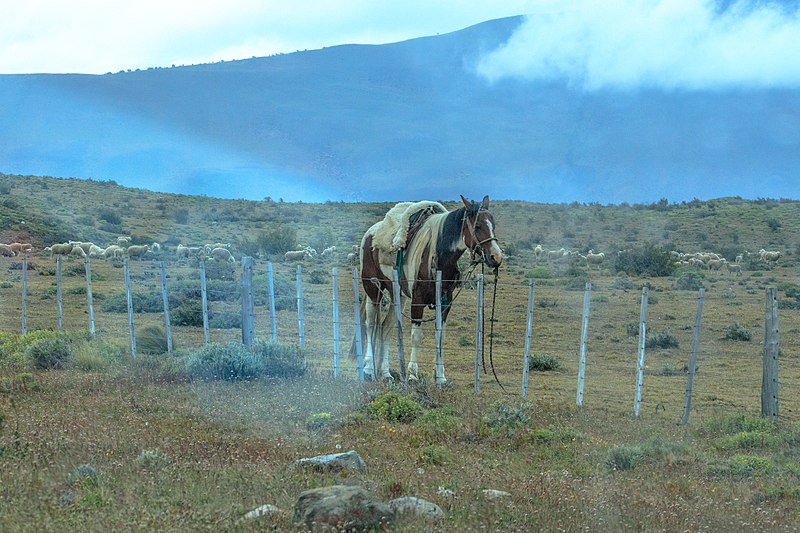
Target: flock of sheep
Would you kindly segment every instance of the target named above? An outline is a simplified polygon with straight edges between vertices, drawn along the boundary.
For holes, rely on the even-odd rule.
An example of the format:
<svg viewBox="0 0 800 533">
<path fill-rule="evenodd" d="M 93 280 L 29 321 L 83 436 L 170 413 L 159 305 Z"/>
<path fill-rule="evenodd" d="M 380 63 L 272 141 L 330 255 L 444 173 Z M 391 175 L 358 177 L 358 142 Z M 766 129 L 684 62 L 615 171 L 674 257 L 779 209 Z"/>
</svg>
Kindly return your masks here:
<svg viewBox="0 0 800 533">
<path fill-rule="evenodd" d="M 322 252 L 318 254 L 317 250 L 309 246 L 305 246 L 298 250 L 287 251 L 284 255 L 284 259 L 287 261 L 299 261 L 309 259 L 314 259 L 318 258 L 324 260 L 333 260 L 336 252 L 336 246 L 332 246 L 325 248 Z"/>
<path fill-rule="evenodd" d="M 545 252 L 544 248 L 538 243 L 534 248 L 534 255 L 537 261 L 543 259 L 550 261 L 568 261 L 576 258 L 586 262 L 589 265 L 601 265 L 605 259 L 605 252 L 596 253 L 590 249 L 585 256 L 577 251 L 569 251 L 562 247 L 557 250 L 552 250 Z"/>
<path fill-rule="evenodd" d="M 669 251 L 670 256 L 674 261 L 675 266 L 688 266 L 713 270 L 720 270 L 725 267 L 729 272 L 738 276 L 742 275 L 742 264 L 744 257 L 754 255 L 749 252 L 737 255 L 733 263 L 716 253 L 708 252 L 685 253 L 676 251 Z M 589 265 L 595 265 L 600 266 L 605 260 L 604 252 L 596 253 L 591 249 L 585 256 L 577 251 L 569 251 L 564 248 L 546 251 L 539 243 L 534 248 L 534 255 L 537 260 L 545 259 L 549 261 L 567 261 L 578 259 L 585 261 Z M 781 256 L 781 251 L 768 251 L 762 248 L 757 254 L 760 260 L 773 267 Z"/>
</svg>

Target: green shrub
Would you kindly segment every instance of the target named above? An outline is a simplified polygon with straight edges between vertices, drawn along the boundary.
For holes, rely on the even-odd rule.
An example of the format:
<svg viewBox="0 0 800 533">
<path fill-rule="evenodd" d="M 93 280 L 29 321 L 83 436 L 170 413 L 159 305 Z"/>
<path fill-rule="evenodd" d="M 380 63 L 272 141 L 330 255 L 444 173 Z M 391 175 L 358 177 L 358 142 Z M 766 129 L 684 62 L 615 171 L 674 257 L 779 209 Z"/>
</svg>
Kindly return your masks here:
<svg viewBox="0 0 800 533">
<path fill-rule="evenodd" d="M 292 227 L 285 224 L 273 224 L 264 231 L 259 234 L 257 238 L 258 247 L 267 254 L 282 254 L 287 251 L 296 249 L 297 237 L 297 231 Z"/>
<path fill-rule="evenodd" d="M 168 464 L 169 460 L 166 454 L 157 448 L 155 449 L 145 449 L 140 452 L 136 459 L 137 464 L 142 468 L 148 470 L 156 470 L 162 468 Z"/>
<path fill-rule="evenodd" d="M 560 361 L 555 357 L 551 355 L 533 354 L 529 360 L 529 369 L 535 371 L 549 371 L 558 369 L 560 365 Z"/>
<path fill-rule="evenodd" d="M 423 447 L 420 451 L 420 459 L 422 463 L 430 465 L 443 465 L 452 459 L 452 454 L 448 447 L 439 445 L 430 445 Z"/>
<path fill-rule="evenodd" d="M 105 208 L 106 209 L 101 209 L 98 215 L 99 219 L 113 225 L 120 225 L 122 222 L 120 215 L 113 211 L 109 209 Z"/>
<path fill-rule="evenodd" d="M 460 424 L 460 420 L 456 415 L 453 407 L 449 407 L 436 408 L 427 410 L 418 417 L 414 422 L 415 428 L 417 433 L 424 437 L 431 438 L 445 438 L 453 435 L 457 435 Z"/>
<path fill-rule="evenodd" d="M 240 343 L 234 342 L 226 343 L 210 343 L 191 353 L 186 361 L 186 370 L 191 378 L 209 380 L 232 380 L 253 379 L 264 373 L 264 365 L 262 357 L 252 352 Z"/>
<path fill-rule="evenodd" d="M 306 418 L 305 424 L 307 429 L 311 430 L 315 430 L 320 429 L 329 425 L 332 423 L 332 417 L 331 413 L 327 412 L 320 412 L 318 413 L 313 413 Z"/>
<path fill-rule="evenodd" d="M 34 368 L 39 369 L 62 369 L 67 367 L 71 361 L 72 352 L 70 339 L 65 335 L 59 335 L 54 337 L 40 339 L 28 347 L 25 354 L 27 359 Z"/>
<path fill-rule="evenodd" d="M 612 285 L 612 288 L 626 291 L 631 290 L 635 287 L 633 283 L 627 276 L 618 276 Z"/>
<path fill-rule="evenodd" d="M 110 342 L 98 339 L 77 343 L 73 345 L 72 367 L 87 371 L 98 371 L 106 369 L 111 365 L 124 359 L 126 352 L 124 348 Z"/>
<path fill-rule="evenodd" d="M 140 329 L 139 333 L 136 336 L 136 344 L 137 352 L 153 355 L 163 354 L 168 352 L 168 346 L 167 337 L 165 329 L 158 326 L 151 325 Z"/>
<path fill-rule="evenodd" d="M 664 330 L 646 339 L 646 347 L 650 349 L 657 348 L 661 348 L 665 349 L 672 348 L 679 348 L 679 343 L 676 337 L 667 329 Z"/>
<path fill-rule="evenodd" d="M 163 312 L 163 300 L 160 292 L 154 292 L 142 293 L 132 292 L 132 305 L 134 313 L 152 313 Z M 107 298 L 100 307 L 102 311 L 106 312 L 121 313 L 127 313 L 127 296 L 125 292 L 121 292 Z"/>
<path fill-rule="evenodd" d="M 751 341 L 752 337 L 752 334 L 750 330 L 736 321 L 725 328 L 724 333 L 724 339 L 729 340 L 747 341 Z"/>
<path fill-rule="evenodd" d="M 225 311 L 217 311 L 209 314 L 209 327 L 221 329 L 238 329 L 242 327 L 242 321 L 241 312 Z M 201 318 L 201 325 L 202 323 L 202 316 Z"/>
<path fill-rule="evenodd" d="M 531 420 L 528 411 L 528 406 L 524 404 L 517 406 L 513 406 L 500 401 L 492 404 L 489 412 L 480 419 L 493 434 L 510 437 L 525 429 L 529 426 Z"/>
<path fill-rule="evenodd" d="M 640 323 L 635 321 L 630 321 L 626 323 L 626 333 L 628 337 L 638 337 L 640 330 Z"/>
<path fill-rule="evenodd" d="M 635 446 L 630 446 L 622 445 L 609 449 L 606 460 L 606 464 L 611 468 L 615 470 L 630 470 L 636 467 L 642 460 L 644 456 L 642 448 Z"/>
<path fill-rule="evenodd" d="M 553 276 L 549 268 L 542 266 L 537 266 L 532 269 L 525 274 L 525 278 L 538 279 L 549 279 Z"/>
<path fill-rule="evenodd" d="M 648 243 L 640 247 L 623 251 L 616 256 L 614 267 L 617 272 L 622 272 L 646 276 L 667 276 L 671 274 L 674 269 L 673 261 L 670 257 L 669 253 L 661 247 L 652 243 Z"/>
<path fill-rule="evenodd" d="M 714 434 L 729 435 L 733 435 L 744 432 L 767 433 L 775 433 L 777 430 L 777 424 L 770 418 L 746 414 L 728 414 L 730 415 L 717 416 L 704 420 L 703 426 L 707 432 Z"/>
<path fill-rule="evenodd" d="M 388 390 L 378 395 L 367 404 L 367 409 L 368 413 L 377 418 L 391 422 L 412 422 L 422 413 L 422 409 L 419 403 L 413 398 L 409 396 L 403 395 L 394 390 Z"/>
<path fill-rule="evenodd" d="M 260 339 L 257 338 L 254 342 L 252 348 L 252 352 L 260 358 L 263 366 L 263 372 L 267 375 L 273 377 L 295 377 L 303 375 L 307 371 L 308 365 L 305 354 L 301 348 L 295 344 L 284 344 L 277 341 Z"/>
<path fill-rule="evenodd" d="M 676 278 L 675 285 L 676 289 L 697 291 L 702 288 L 704 288 L 703 279 L 703 274 L 694 270 L 685 269 L 679 272 Z"/>
<path fill-rule="evenodd" d="M 170 320 L 172 325 L 181 326 L 188 326 L 203 327 L 203 315 L 201 302 L 186 302 L 181 305 L 170 309 Z"/>
<path fill-rule="evenodd" d="M 710 472 L 717 475 L 741 479 L 755 477 L 761 477 L 769 475 L 773 473 L 776 468 L 771 458 L 746 454 L 738 454 L 733 456 L 726 462 L 720 465 L 712 466 Z"/>
<path fill-rule="evenodd" d="M 753 431 L 743 431 L 733 435 L 728 435 L 715 439 L 711 444 L 716 448 L 722 450 L 749 449 L 749 450 L 764 449 L 770 449 L 776 447 L 780 442 L 779 438 L 767 432 Z"/>
</svg>

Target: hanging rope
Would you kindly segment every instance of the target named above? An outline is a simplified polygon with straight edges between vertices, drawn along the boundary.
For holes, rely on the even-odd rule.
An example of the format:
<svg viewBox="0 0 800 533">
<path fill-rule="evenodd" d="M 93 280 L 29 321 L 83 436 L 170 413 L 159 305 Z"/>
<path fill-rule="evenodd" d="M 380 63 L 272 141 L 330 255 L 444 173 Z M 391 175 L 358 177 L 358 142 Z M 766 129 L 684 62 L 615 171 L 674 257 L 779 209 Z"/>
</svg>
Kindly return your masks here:
<svg viewBox="0 0 800 533">
<path fill-rule="evenodd" d="M 492 301 L 492 311 L 490 321 L 490 365 L 496 382 L 504 392 L 506 391 L 501 382 L 500 382 L 493 364 L 493 346 L 495 315 L 495 306 L 497 290 L 499 267 L 494 267 L 494 285 Z"/>
</svg>

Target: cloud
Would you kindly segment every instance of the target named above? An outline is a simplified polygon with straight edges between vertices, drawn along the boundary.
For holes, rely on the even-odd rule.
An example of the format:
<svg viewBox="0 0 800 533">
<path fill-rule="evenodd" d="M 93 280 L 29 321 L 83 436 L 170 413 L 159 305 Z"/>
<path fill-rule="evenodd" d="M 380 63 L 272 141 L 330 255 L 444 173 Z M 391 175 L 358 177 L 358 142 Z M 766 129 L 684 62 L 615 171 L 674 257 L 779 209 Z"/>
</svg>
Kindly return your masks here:
<svg viewBox="0 0 800 533">
<path fill-rule="evenodd" d="M 571 86 L 589 91 L 608 89 L 626 90 L 644 88 L 696 90 L 729 88 L 800 87 L 800 13 L 795 2 L 749 2 L 734 0 L 723 7 L 711 0 L 591 0 L 583 2 L 555 1 L 542 4 L 538 12 L 530 14 L 506 44 L 482 57 L 476 72 L 491 81 L 509 78 L 565 82 Z"/>
</svg>

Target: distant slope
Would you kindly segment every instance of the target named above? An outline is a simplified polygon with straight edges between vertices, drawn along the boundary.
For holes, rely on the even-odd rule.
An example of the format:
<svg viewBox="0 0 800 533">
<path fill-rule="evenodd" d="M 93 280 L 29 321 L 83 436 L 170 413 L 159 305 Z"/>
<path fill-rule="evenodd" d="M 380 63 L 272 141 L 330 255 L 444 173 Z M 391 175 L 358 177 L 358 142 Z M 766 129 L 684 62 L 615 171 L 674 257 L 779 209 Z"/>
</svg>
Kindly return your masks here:
<svg viewBox="0 0 800 533">
<path fill-rule="evenodd" d="M 471 73 L 476 58 L 507 40 L 522 19 L 515 17 L 484 23 L 458 32 L 380 46 L 350 45 L 244 61 L 104 75 L 0 75 L 0 172 L 114 179 L 127 185 L 184 193 L 205 192 L 211 196 L 316 200 L 333 199 L 374 201 L 416 198 L 451 198 L 458 193 L 546 201 L 653 201 L 663 196 L 674 200 L 720 196 L 797 197 L 794 177 L 800 165 L 800 91 L 580 93 L 562 85 L 506 81 L 491 85 Z"/>
</svg>

